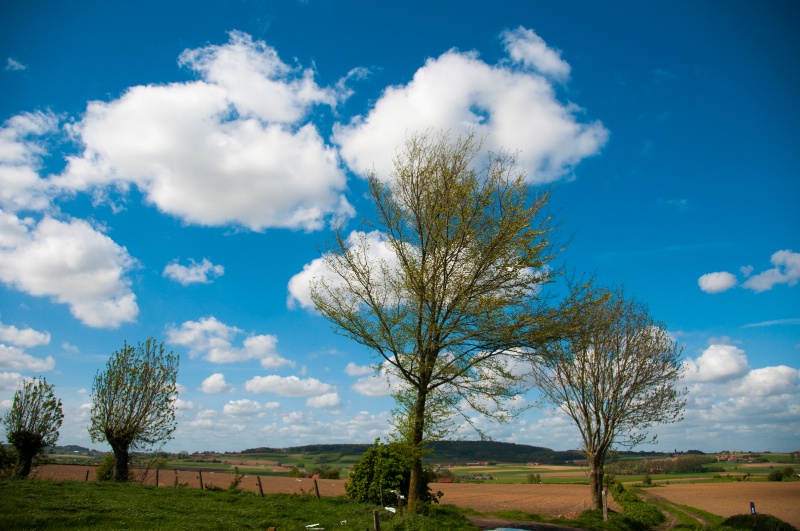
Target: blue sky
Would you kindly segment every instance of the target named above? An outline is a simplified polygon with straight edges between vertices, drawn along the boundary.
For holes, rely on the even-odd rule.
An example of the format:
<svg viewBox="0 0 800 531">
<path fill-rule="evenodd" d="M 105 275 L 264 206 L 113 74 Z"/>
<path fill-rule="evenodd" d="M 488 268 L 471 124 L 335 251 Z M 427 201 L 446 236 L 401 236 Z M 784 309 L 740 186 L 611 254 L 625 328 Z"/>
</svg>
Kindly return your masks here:
<svg viewBox="0 0 800 531">
<path fill-rule="evenodd" d="M 624 284 L 684 347 L 689 402 L 683 423 L 656 428 L 660 445 L 643 449 L 791 451 L 800 439 L 800 183 L 800 133 L 797 2 L 492 2 L 419 2 L 251 1 L 149 2 L 29 2 L 4 3 L 0 23 L 0 408 L 5 411 L 21 378 L 45 375 L 65 404 L 60 443 L 93 446 L 86 430 L 93 376 L 122 344 L 156 337 L 181 356 L 178 428 L 167 450 L 237 450 L 249 447 L 371 441 L 386 434 L 392 404 L 385 379 L 373 377 L 371 352 L 335 334 L 308 305 L 307 279 L 320 272 L 318 258 L 334 220 L 345 220 L 350 231 L 372 213 L 363 177 L 371 168 L 386 176 L 394 152 L 409 131 L 432 128 L 461 132 L 472 126 L 494 147 L 517 151 L 533 190 L 551 190 L 551 209 L 569 246 L 559 259 L 606 285 Z M 579 446 L 578 432 L 565 417 L 535 408 L 513 423 L 499 426 L 475 420 L 497 440 L 566 449 Z"/>
</svg>

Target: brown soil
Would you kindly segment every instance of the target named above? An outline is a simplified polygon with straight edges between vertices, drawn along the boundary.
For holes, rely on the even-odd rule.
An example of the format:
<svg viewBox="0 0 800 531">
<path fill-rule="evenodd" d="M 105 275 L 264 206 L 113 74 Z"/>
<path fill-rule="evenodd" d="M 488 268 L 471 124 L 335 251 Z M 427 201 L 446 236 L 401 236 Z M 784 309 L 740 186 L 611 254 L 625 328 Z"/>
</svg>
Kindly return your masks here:
<svg viewBox="0 0 800 531">
<path fill-rule="evenodd" d="M 726 517 L 741 514 L 750 514 L 750 502 L 754 502 L 757 514 L 770 514 L 800 529 L 800 482 L 760 482 L 747 481 L 743 482 L 706 484 L 671 484 L 649 490 L 655 494 L 677 504 L 691 506 L 718 515 Z"/>
</svg>

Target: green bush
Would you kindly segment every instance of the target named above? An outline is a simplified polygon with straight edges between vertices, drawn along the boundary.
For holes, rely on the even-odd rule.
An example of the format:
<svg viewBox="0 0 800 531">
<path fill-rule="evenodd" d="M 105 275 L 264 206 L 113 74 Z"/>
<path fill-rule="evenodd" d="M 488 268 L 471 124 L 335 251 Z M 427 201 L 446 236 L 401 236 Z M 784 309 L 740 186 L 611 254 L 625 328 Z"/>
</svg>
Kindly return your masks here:
<svg viewBox="0 0 800 531">
<path fill-rule="evenodd" d="M 374 445 L 367 450 L 355 466 L 349 476 L 349 480 L 345 485 L 345 492 L 350 499 L 361 502 L 369 502 L 377 504 L 381 502 L 381 488 L 384 496 L 384 502 L 394 504 L 395 500 L 392 491 L 398 491 L 407 498 L 409 489 L 411 460 L 406 446 L 397 443 L 381 444 L 376 440 Z M 428 487 L 426 493 L 422 498 L 422 502 L 437 502 L 440 494 L 433 494 Z M 426 485 L 434 481 L 436 477 L 432 470 L 426 469 L 422 478 Z"/>
<path fill-rule="evenodd" d="M 796 473 L 794 468 L 790 466 L 786 466 L 782 471 L 783 474 L 786 479 L 789 479 L 794 477 Z"/>
<path fill-rule="evenodd" d="M 784 477 L 783 471 L 779 470 L 774 470 L 769 473 L 767 477 L 768 481 L 783 481 Z"/>
<path fill-rule="evenodd" d="M 113 479 L 114 467 L 114 453 L 107 453 L 99 464 L 96 469 L 96 481 L 110 481 Z"/>
<path fill-rule="evenodd" d="M 0 443 L 0 478 L 13 476 L 17 461 L 17 456 L 16 451 L 13 446 Z"/>
<path fill-rule="evenodd" d="M 753 531 L 797 531 L 797 528 L 771 515 L 765 514 L 758 514 L 754 524 L 752 515 L 748 514 L 743 514 L 730 517 L 717 526 L 712 527 L 710 531 L 738 531 L 742 530 Z"/>
</svg>

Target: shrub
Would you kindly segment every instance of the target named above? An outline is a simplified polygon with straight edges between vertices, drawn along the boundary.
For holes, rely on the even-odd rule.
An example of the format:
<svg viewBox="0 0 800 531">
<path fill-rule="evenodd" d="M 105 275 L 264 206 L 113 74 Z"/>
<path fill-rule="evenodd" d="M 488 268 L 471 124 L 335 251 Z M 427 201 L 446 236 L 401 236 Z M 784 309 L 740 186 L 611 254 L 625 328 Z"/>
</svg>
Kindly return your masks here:
<svg viewBox="0 0 800 531">
<path fill-rule="evenodd" d="M 786 479 L 789 479 L 795 476 L 795 469 L 790 466 L 786 466 L 782 471 L 783 474 Z"/>
<path fill-rule="evenodd" d="M 114 467 L 114 457 L 113 453 L 107 453 L 99 464 L 96 468 L 96 481 L 109 481 L 113 479 Z"/>
<path fill-rule="evenodd" d="M 768 478 L 767 476 L 768 481 L 783 481 L 784 477 L 783 471 L 779 470 L 774 470 L 769 473 Z"/>
<path fill-rule="evenodd" d="M 384 501 L 391 500 L 391 491 L 398 491 L 407 498 L 410 480 L 411 457 L 406 446 L 398 443 L 380 444 L 377 439 L 374 445 L 365 452 L 350 474 L 350 479 L 345 485 L 345 490 L 348 497 L 356 501 L 377 503 L 381 503 L 381 488 L 384 494 Z M 433 494 L 428 487 L 426 494 L 420 501 L 425 502 L 437 502 L 441 493 Z M 431 469 L 426 469 L 422 478 L 426 485 L 435 480 L 435 474 Z"/>
<path fill-rule="evenodd" d="M 527 483 L 532 484 L 541 484 L 541 478 L 540 474 L 536 473 L 538 474 L 527 474 L 526 477 Z"/>
<path fill-rule="evenodd" d="M 0 478 L 5 477 L 12 477 L 17 461 L 17 455 L 13 446 L 0 443 Z"/>
<path fill-rule="evenodd" d="M 738 530 L 759 531 L 798 531 L 795 527 L 773 516 L 766 514 L 758 514 L 755 524 L 751 514 L 743 514 L 730 517 L 717 526 L 713 527 L 711 531 L 734 531 Z"/>
</svg>

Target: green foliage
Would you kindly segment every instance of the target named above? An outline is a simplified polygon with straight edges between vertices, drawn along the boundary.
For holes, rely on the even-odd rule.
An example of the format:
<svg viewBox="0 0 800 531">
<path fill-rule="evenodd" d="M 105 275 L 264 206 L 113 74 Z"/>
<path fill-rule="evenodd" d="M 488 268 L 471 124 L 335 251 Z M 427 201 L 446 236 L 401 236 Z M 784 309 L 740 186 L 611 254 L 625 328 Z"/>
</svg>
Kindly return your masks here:
<svg viewBox="0 0 800 531">
<path fill-rule="evenodd" d="M 528 474 L 526 475 L 526 479 L 527 483 L 532 484 L 541 484 L 542 482 L 540 474 L 536 473 L 537 474 Z"/>
<path fill-rule="evenodd" d="M 751 514 L 743 514 L 730 517 L 726 519 L 720 524 L 711 528 L 709 531 L 797 531 L 797 528 L 773 516 L 766 514 L 758 514 L 755 523 Z"/>
<path fill-rule="evenodd" d="M 228 487 L 228 491 L 234 491 L 238 490 L 240 484 L 244 477 L 239 471 L 239 467 L 234 467 L 234 477 Z"/>
<path fill-rule="evenodd" d="M 93 442 L 107 441 L 111 446 L 115 456 L 114 480 L 123 481 L 128 477 L 129 453 L 130 449 L 143 449 L 172 438 L 176 425 L 174 409 L 177 396 L 176 380 L 178 371 L 179 357 L 171 352 L 165 353 L 163 344 L 158 344 L 153 337 L 133 348 L 126 343 L 108 359 L 105 371 L 96 373 L 92 390 L 91 422 L 89 432 Z"/>
<path fill-rule="evenodd" d="M 320 464 L 329 463 L 337 461 L 342 457 L 342 453 L 323 453 L 313 457 L 313 462 L 316 464 Z"/>
<path fill-rule="evenodd" d="M 767 477 L 768 481 L 783 481 L 785 476 L 782 470 L 777 470 L 777 469 L 770 472 Z"/>
<path fill-rule="evenodd" d="M 301 478 L 305 477 L 305 473 L 297 467 L 295 466 L 296 467 L 292 467 L 288 473 L 288 476 L 291 477 L 297 478 Z"/>
<path fill-rule="evenodd" d="M 796 474 L 796 472 L 794 468 L 790 466 L 786 466 L 782 471 L 783 474 L 786 479 L 790 479 L 794 477 Z"/>
<path fill-rule="evenodd" d="M 322 479 L 339 479 L 341 474 L 340 468 L 334 468 L 324 464 L 317 467 L 314 467 L 311 472 L 312 475 L 317 474 Z"/>
<path fill-rule="evenodd" d="M 396 504 L 395 496 L 392 491 L 398 491 L 404 496 L 408 496 L 411 471 L 411 458 L 408 446 L 398 443 L 380 444 L 377 439 L 374 445 L 363 454 L 361 460 L 354 467 L 345 486 L 346 493 L 349 498 L 361 502 L 369 502 L 377 504 L 381 502 L 381 488 L 384 495 L 384 502 L 392 505 Z M 430 488 L 425 488 L 426 492 L 420 501 L 426 502 L 437 501 L 439 496 L 430 492 Z M 435 479 L 435 474 L 430 470 L 425 469 L 424 478 L 426 485 Z"/>
<path fill-rule="evenodd" d="M 15 392 L 11 408 L 3 417 L 3 422 L 9 443 L 15 448 L 17 456 L 15 477 L 24 478 L 29 475 L 34 458 L 43 457 L 46 448 L 55 444 L 59 435 L 58 431 L 63 421 L 62 402 L 54 396 L 54 386 L 47 383 L 45 378 L 35 378 L 28 380 L 24 380 Z"/>
<path fill-rule="evenodd" d="M 12 477 L 17 461 L 17 456 L 16 451 L 13 446 L 0 443 L 0 478 Z"/>
<path fill-rule="evenodd" d="M 621 482 L 617 482 L 612 485 L 610 490 L 613 497 L 623 510 L 622 517 L 627 521 L 626 526 L 632 529 L 640 529 L 645 530 L 650 529 L 660 524 L 666 520 L 665 516 L 654 505 L 647 503 L 642 500 L 632 492 L 624 487 Z"/>
<path fill-rule="evenodd" d="M 95 470 L 96 481 L 109 481 L 113 479 L 114 467 L 114 453 L 110 453 L 105 455 L 101 462 L 98 465 Z"/>
</svg>

